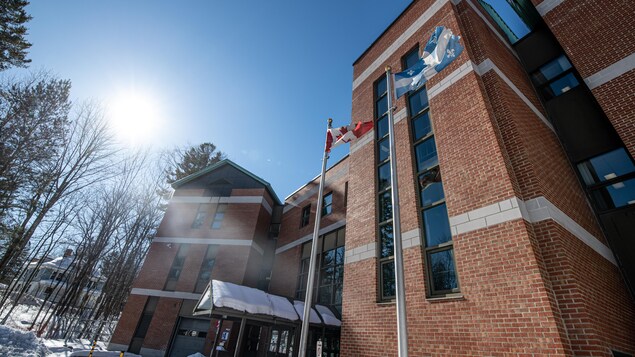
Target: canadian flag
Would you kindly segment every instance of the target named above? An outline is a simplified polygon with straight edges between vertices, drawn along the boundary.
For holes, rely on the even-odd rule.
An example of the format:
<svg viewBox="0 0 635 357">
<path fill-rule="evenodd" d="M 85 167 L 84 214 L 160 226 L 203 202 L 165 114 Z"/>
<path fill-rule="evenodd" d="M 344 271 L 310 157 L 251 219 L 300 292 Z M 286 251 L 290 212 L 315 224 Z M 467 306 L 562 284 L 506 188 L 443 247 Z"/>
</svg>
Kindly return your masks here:
<svg viewBox="0 0 635 357">
<path fill-rule="evenodd" d="M 367 122 L 359 122 L 355 125 L 352 124 L 347 126 L 343 126 L 338 128 L 331 128 L 327 130 L 326 143 L 326 152 L 330 152 L 330 149 L 343 143 L 347 143 L 360 137 L 364 134 L 373 129 L 374 125 L 375 124 L 371 121 Z"/>
</svg>

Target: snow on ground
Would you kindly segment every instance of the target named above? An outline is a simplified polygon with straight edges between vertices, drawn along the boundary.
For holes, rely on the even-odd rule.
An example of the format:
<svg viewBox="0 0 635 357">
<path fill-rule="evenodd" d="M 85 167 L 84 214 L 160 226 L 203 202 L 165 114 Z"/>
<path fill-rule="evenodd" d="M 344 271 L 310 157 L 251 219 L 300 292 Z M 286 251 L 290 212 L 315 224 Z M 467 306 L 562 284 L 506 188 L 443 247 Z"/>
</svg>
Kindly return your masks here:
<svg viewBox="0 0 635 357">
<path fill-rule="evenodd" d="M 0 325 L 0 356 L 25 357 L 33 357 L 46 356 L 49 352 L 42 342 L 42 341 L 37 338 L 33 332 L 26 332 L 6 326 Z"/>
</svg>

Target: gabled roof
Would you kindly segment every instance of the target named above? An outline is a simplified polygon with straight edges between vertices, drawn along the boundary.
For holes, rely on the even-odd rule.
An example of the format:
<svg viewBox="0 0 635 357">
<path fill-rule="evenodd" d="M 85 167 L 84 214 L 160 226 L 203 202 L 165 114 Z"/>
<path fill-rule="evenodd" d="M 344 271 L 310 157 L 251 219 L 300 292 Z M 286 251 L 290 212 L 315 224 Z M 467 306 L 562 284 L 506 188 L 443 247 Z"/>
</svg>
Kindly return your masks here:
<svg viewBox="0 0 635 357">
<path fill-rule="evenodd" d="M 272 197 L 277 205 L 283 205 L 271 186 L 268 182 L 250 172 L 239 165 L 228 159 L 224 159 L 201 170 L 178 180 L 172 183 L 171 186 L 176 189 L 184 184 L 189 182 L 197 178 L 207 174 L 217 169 L 226 165 L 229 165 L 233 167 L 246 175 L 264 185 L 269 192 Z"/>
</svg>

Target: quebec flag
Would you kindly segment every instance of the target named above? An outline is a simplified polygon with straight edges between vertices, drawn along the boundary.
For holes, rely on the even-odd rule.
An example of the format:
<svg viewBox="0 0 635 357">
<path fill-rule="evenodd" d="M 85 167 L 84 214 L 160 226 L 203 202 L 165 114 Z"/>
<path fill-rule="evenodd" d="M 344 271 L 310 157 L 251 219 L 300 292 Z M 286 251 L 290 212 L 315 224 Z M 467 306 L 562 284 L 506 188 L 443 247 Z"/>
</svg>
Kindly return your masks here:
<svg viewBox="0 0 635 357">
<path fill-rule="evenodd" d="M 425 47 L 422 56 L 416 64 L 402 72 L 394 74 L 395 92 L 396 98 L 400 98 L 404 94 L 412 90 L 416 90 L 422 86 L 426 81 L 448 66 L 452 61 L 462 53 L 463 48 L 459 42 L 460 36 L 453 35 L 452 30 L 441 27 L 436 27 Z"/>
</svg>

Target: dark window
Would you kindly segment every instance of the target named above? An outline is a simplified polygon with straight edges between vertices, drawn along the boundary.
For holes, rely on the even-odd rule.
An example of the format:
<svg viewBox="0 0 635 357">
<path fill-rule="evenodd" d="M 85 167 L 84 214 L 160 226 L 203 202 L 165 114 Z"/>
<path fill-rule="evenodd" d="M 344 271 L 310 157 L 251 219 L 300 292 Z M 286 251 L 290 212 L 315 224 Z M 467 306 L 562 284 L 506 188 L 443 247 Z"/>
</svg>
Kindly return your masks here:
<svg viewBox="0 0 635 357">
<path fill-rule="evenodd" d="M 193 222 L 191 226 L 191 228 L 198 228 L 201 226 L 205 219 L 207 215 L 207 205 L 199 205 L 196 215 Z"/>
<path fill-rule="evenodd" d="M 565 56 L 561 54 L 561 56 L 544 65 L 531 75 L 532 80 L 537 87 L 538 91 L 546 101 L 563 94 L 579 85 L 579 81 L 574 72 L 571 64 Z"/>
<path fill-rule="evenodd" d="M 184 265 L 185 259 L 187 255 L 189 248 L 189 244 L 181 244 L 178 249 L 177 254 L 174 259 L 172 266 L 168 274 L 168 277 L 165 285 L 164 290 L 170 291 L 174 291 L 176 287 L 176 284 L 179 278 Z"/>
<path fill-rule="evenodd" d="M 321 215 L 322 217 L 328 215 L 332 213 L 332 202 L 333 204 L 332 197 L 332 192 L 323 196 L 323 200 L 322 204 L 323 204 Z"/>
<path fill-rule="evenodd" d="M 319 237 L 316 269 L 313 299 L 314 303 L 332 307 L 341 313 L 342 295 L 345 249 L 345 226 L 335 231 L 331 232 Z M 310 261 L 310 252 L 312 242 L 307 242 L 302 247 L 302 253 L 297 283 L 296 299 L 301 300 L 305 300 L 306 288 Z"/>
<path fill-rule="evenodd" d="M 405 56 L 404 57 L 402 61 L 402 70 L 405 70 L 414 66 L 418 61 L 420 57 L 419 56 L 419 47 L 417 46 L 412 50 Z"/>
<path fill-rule="evenodd" d="M 300 227 L 303 227 L 309 224 L 310 218 L 310 210 L 311 206 L 310 204 L 302 208 L 301 217 Z"/>
<path fill-rule="evenodd" d="M 220 203 L 222 204 L 218 204 L 214 216 L 211 226 L 212 229 L 220 229 L 222 224 L 223 219 L 224 221 L 225 212 L 227 208 L 227 204 Z"/>
<path fill-rule="evenodd" d="M 347 206 L 348 190 L 348 182 L 345 182 L 344 193 L 344 204 L 345 208 Z"/>
<path fill-rule="evenodd" d="M 600 155 L 585 161 L 577 165 L 578 169 L 587 188 L 587 190 L 594 204 L 599 211 L 603 211 L 635 204 L 635 165 L 624 148 L 621 148 L 616 150 Z"/>
<path fill-rule="evenodd" d="M 458 292 L 458 283 L 454 261 L 452 239 L 441 177 L 435 140 L 433 133 L 430 117 L 426 90 L 423 88 L 411 94 L 408 99 L 411 121 L 414 155 L 419 194 L 419 204 L 423 229 L 425 252 L 426 275 L 428 279 L 428 291 L 430 296 L 436 296 Z M 387 283 L 384 288 L 390 288 Z"/>
<path fill-rule="evenodd" d="M 202 293 L 208 284 L 211 280 L 212 275 L 212 271 L 215 261 L 217 247 L 214 245 L 210 245 L 207 249 L 206 254 L 203 260 L 196 283 L 194 293 Z"/>
<path fill-rule="evenodd" d="M 129 349 L 129 352 L 135 353 L 139 354 L 145 335 L 146 335 L 154 313 L 159 299 L 158 297 L 149 297 L 145 305 L 143 312 L 135 330 Z"/>
<path fill-rule="evenodd" d="M 612 353 L 614 357 L 633 357 L 633 355 L 626 353 L 621 352 L 613 350 L 612 349 Z"/>
<path fill-rule="evenodd" d="M 506 36 L 510 43 L 514 44 L 530 33 L 540 19 L 540 15 L 538 14 L 530 0 L 498 1 L 500 0 L 478 0 L 482 7 L 490 16 L 499 28 Z"/>
</svg>

